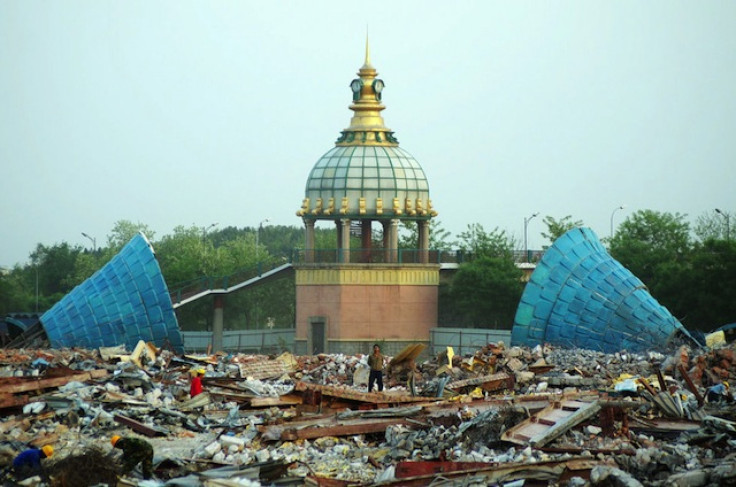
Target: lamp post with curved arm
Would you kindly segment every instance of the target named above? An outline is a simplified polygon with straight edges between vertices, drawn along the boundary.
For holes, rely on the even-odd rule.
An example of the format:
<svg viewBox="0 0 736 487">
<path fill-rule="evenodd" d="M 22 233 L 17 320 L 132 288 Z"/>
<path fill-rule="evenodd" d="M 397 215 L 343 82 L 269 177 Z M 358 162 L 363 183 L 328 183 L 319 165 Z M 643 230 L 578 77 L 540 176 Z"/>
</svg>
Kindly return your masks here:
<svg viewBox="0 0 736 487">
<path fill-rule="evenodd" d="M 611 241 L 613 238 L 613 221 L 615 213 L 619 210 L 624 209 L 626 205 L 620 205 L 619 207 L 615 208 L 611 214 L 610 221 L 610 235 Z"/>
<path fill-rule="evenodd" d="M 730 242 L 730 215 L 726 213 L 721 211 L 720 209 L 716 208 L 715 211 L 726 219 L 726 240 Z"/>
<path fill-rule="evenodd" d="M 96 253 L 96 238 L 93 237 L 84 232 L 81 232 L 81 235 L 85 237 L 91 241 L 93 246 L 93 254 Z"/>
<path fill-rule="evenodd" d="M 539 212 L 535 212 L 529 217 L 525 217 L 524 220 L 524 247 L 525 249 L 524 262 L 528 262 L 529 260 L 528 245 L 527 234 L 527 230 L 528 224 L 534 217 L 538 216 Z"/>
<path fill-rule="evenodd" d="M 215 222 L 206 227 L 202 227 L 203 235 L 203 242 L 206 238 L 206 235 L 208 231 L 218 225 L 218 224 L 219 223 Z"/>
<path fill-rule="evenodd" d="M 258 223 L 259 224 L 256 233 L 256 260 L 258 263 L 259 259 L 259 246 L 260 234 L 262 227 L 264 223 L 268 223 L 270 220 L 267 218 Z"/>
</svg>

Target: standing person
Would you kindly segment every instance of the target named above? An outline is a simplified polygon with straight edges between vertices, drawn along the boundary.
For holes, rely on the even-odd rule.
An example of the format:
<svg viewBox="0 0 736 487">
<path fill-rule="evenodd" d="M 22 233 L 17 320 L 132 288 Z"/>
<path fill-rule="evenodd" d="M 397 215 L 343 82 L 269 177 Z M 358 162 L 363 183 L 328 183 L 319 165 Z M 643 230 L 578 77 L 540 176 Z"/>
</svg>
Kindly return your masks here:
<svg viewBox="0 0 736 487">
<path fill-rule="evenodd" d="M 373 348 L 373 352 L 368 358 L 368 363 L 370 367 L 368 386 L 368 392 L 372 392 L 374 383 L 377 383 L 379 392 L 383 391 L 383 376 L 384 356 L 380 353 L 380 348 L 378 344 L 374 344 Z"/>
<path fill-rule="evenodd" d="M 16 480 L 22 480 L 37 475 L 43 475 L 43 469 L 41 463 L 42 459 L 51 457 L 54 451 L 51 445 L 46 445 L 40 449 L 36 448 L 31 448 L 22 452 L 13 460 L 12 467 Z"/>
<path fill-rule="evenodd" d="M 202 384 L 202 378 L 205 374 L 205 369 L 198 369 L 194 371 L 194 376 L 191 381 L 190 388 L 190 397 L 193 398 L 198 395 L 202 393 L 203 389 Z"/>
<path fill-rule="evenodd" d="M 133 470 L 136 465 L 140 463 L 141 465 L 144 479 L 151 479 L 153 468 L 153 448 L 151 444 L 142 439 L 131 437 L 122 438 L 116 435 L 111 438 L 111 443 L 113 447 L 123 450 L 123 473 L 127 473 Z"/>
</svg>

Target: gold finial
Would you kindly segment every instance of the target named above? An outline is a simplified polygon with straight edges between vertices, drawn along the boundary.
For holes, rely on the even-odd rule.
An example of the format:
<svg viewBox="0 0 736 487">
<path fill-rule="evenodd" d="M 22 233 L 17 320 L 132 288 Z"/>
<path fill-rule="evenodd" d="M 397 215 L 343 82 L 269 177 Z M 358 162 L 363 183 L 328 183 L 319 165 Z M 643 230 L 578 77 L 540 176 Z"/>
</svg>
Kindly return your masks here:
<svg viewBox="0 0 736 487">
<path fill-rule="evenodd" d="M 368 32 L 368 28 L 366 28 L 366 40 L 365 57 L 364 68 L 372 67 L 371 65 L 370 58 L 369 39 Z"/>
<path fill-rule="evenodd" d="M 368 32 L 366 32 L 365 62 L 357 73 L 358 77 L 351 81 L 350 86 L 353 93 L 353 104 L 349 107 L 354 113 L 349 127 L 343 130 L 335 144 L 340 146 L 367 145 L 398 146 L 398 142 L 390 129 L 385 126 L 381 113 L 385 108 L 382 102 L 382 91 L 384 87 L 384 82 L 377 78 L 378 73 L 371 64 Z"/>
</svg>

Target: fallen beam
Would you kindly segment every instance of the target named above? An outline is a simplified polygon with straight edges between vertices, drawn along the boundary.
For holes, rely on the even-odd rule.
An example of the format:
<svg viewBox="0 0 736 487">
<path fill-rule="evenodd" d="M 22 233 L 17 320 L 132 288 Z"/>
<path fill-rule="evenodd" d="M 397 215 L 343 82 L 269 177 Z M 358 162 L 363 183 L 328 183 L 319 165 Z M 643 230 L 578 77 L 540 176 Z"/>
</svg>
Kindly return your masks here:
<svg viewBox="0 0 736 487">
<path fill-rule="evenodd" d="M 151 427 L 137 421 L 131 418 L 117 414 L 112 418 L 117 422 L 127 426 L 137 432 L 150 437 L 161 436 L 165 436 L 169 433 L 162 428 L 158 427 Z"/>
<path fill-rule="evenodd" d="M 411 422 L 401 419 L 388 419 L 384 420 L 362 420 L 337 423 L 330 425 L 316 425 L 303 428 L 294 428 L 286 427 L 281 434 L 281 440 L 294 441 L 298 439 L 313 439 L 328 436 L 349 436 L 372 433 L 383 433 L 390 425 L 401 425 L 412 428 L 417 426 L 416 422 Z"/>
<path fill-rule="evenodd" d="M 516 425 L 503 433 L 502 440 L 524 445 L 528 444 L 535 447 L 541 447 L 575 426 L 598 413 L 601 407 L 598 401 L 590 403 L 580 401 L 562 400 L 538 412 L 528 419 Z"/>
<path fill-rule="evenodd" d="M 521 463 L 499 464 L 490 468 L 461 470 L 446 472 L 439 474 L 432 473 L 405 478 L 399 478 L 381 483 L 382 486 L 416 487 L 429 485 L 440 476 L 443 480 L 454 479 L 462 480 L 463 484 L 446 484 L 450 485 L 470 485 L 474 482 L 478 484 L 493 485 L 519 480 L 529 480 L 531 485 L 553 485 L 558 484 L 567 477 L 576 476 L 583 478 L 589 478 L 591 469 L 603 463 L 601 461 L 581 458 L 573 458 L 567 460 L 532 463 Z"/>
<path fill-rule="evenodd" d="M 295 390 L 300 392 L 309 391 L 319 391 L 323 396 L 327 396 L 375 404 L 385 404 L 411 402 L 425 402 L 430 398 L 412 396 L 408 394 L 402 394 L 375 392 L 361 392 L 351 388 L 316 384 L 299 381 L 295 385 Z"/>
<path fill-rule="evenodd" d="M 252 397 L 250 400 L 250 406 L 253 407 L 282 406 L 290 406 L 302 404 L 303 402 L 301 396 L 291 395 L 282 395 L 284 396 L 270 397 Z"/>
<path fill-rule="evenodd" d="M 52 378 L 45 379 L 41 378 L 9 378 L 17 380 L 9 381 L 2 381 L 5 383 L 0 383 L 0 395 L 5 394 L 12 394 L 33 391 L 40 391 L 44 389 L 60 387 L 70 382 L 74 381 L 83 382 L 104 377 L 108 375 L 107 370 L 101 369 L 91 371 Z"/>
<path fill-rule="evenodd" d="M 496 374 L 481 376 L 452 382 L 446 385 L 446 388 L 454 390 L 466 387 L 480 386 L 485 390 L 490 391 L 503 389 L 507 388 L 512 389 L 514 386 L 514 381 L 513 377 L 505 373 L 496 373 Z"/>
<path fill-rule="evenodd" d="M 691 378 L 682 364 L 679 364 L 678 369 L 685 381 L 687 385 L 689 390 L 694 394 L 697 400 L 699 406 L 702 407 L 704 403 L 704 399 L 697 387 L 693 382 Z"/>
<path fill-rule="evenodd" d="M 11 394 L 4 394 L 0 393 L 0 409 L 16 407 L 25 405 L 29 403 L 29 399 L 28 396 L 18 396 Z"/>
<path fill-rule="evenodd" d="M 462 471 L 469 471 L 486 470 L 498 465 L 497 463 L 477 462 L 430 461 L 401 461 L 396 464 L 395 473 L 395 478 L 408 478 L 423 475 Z"/>
</svg>

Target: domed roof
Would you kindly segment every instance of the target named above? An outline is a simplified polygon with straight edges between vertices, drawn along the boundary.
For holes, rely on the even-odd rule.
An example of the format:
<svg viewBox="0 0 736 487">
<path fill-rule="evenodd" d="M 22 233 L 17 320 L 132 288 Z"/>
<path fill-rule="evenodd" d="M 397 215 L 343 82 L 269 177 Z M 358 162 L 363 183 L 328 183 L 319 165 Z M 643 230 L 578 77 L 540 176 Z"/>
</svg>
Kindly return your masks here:
<svg viewBox="0 0 736 487">
<path fill-rule="evenodd" d="M 384 82 L 376 78 L 377 72 L 370 63 L 368 46 L 366 42 L 366 59 L 356 78 L 349 84 L 353 92 L 353 103 L 349 108 L 355 112 L 349 127 L 342 131 L 333 148 L 323 155 L 312 168 L 307 181 L 304 201 L 297 215 L 306 218 L 321 219 L 354 218 L 383 218 L 428 219 L 438 214 L 432 209 L 427 178 L 419 163 L 406 151 L 401 149 L 391 130 L 385 126 L 380 113 L 385 107 L 381 103 Z"/>
</svg>

